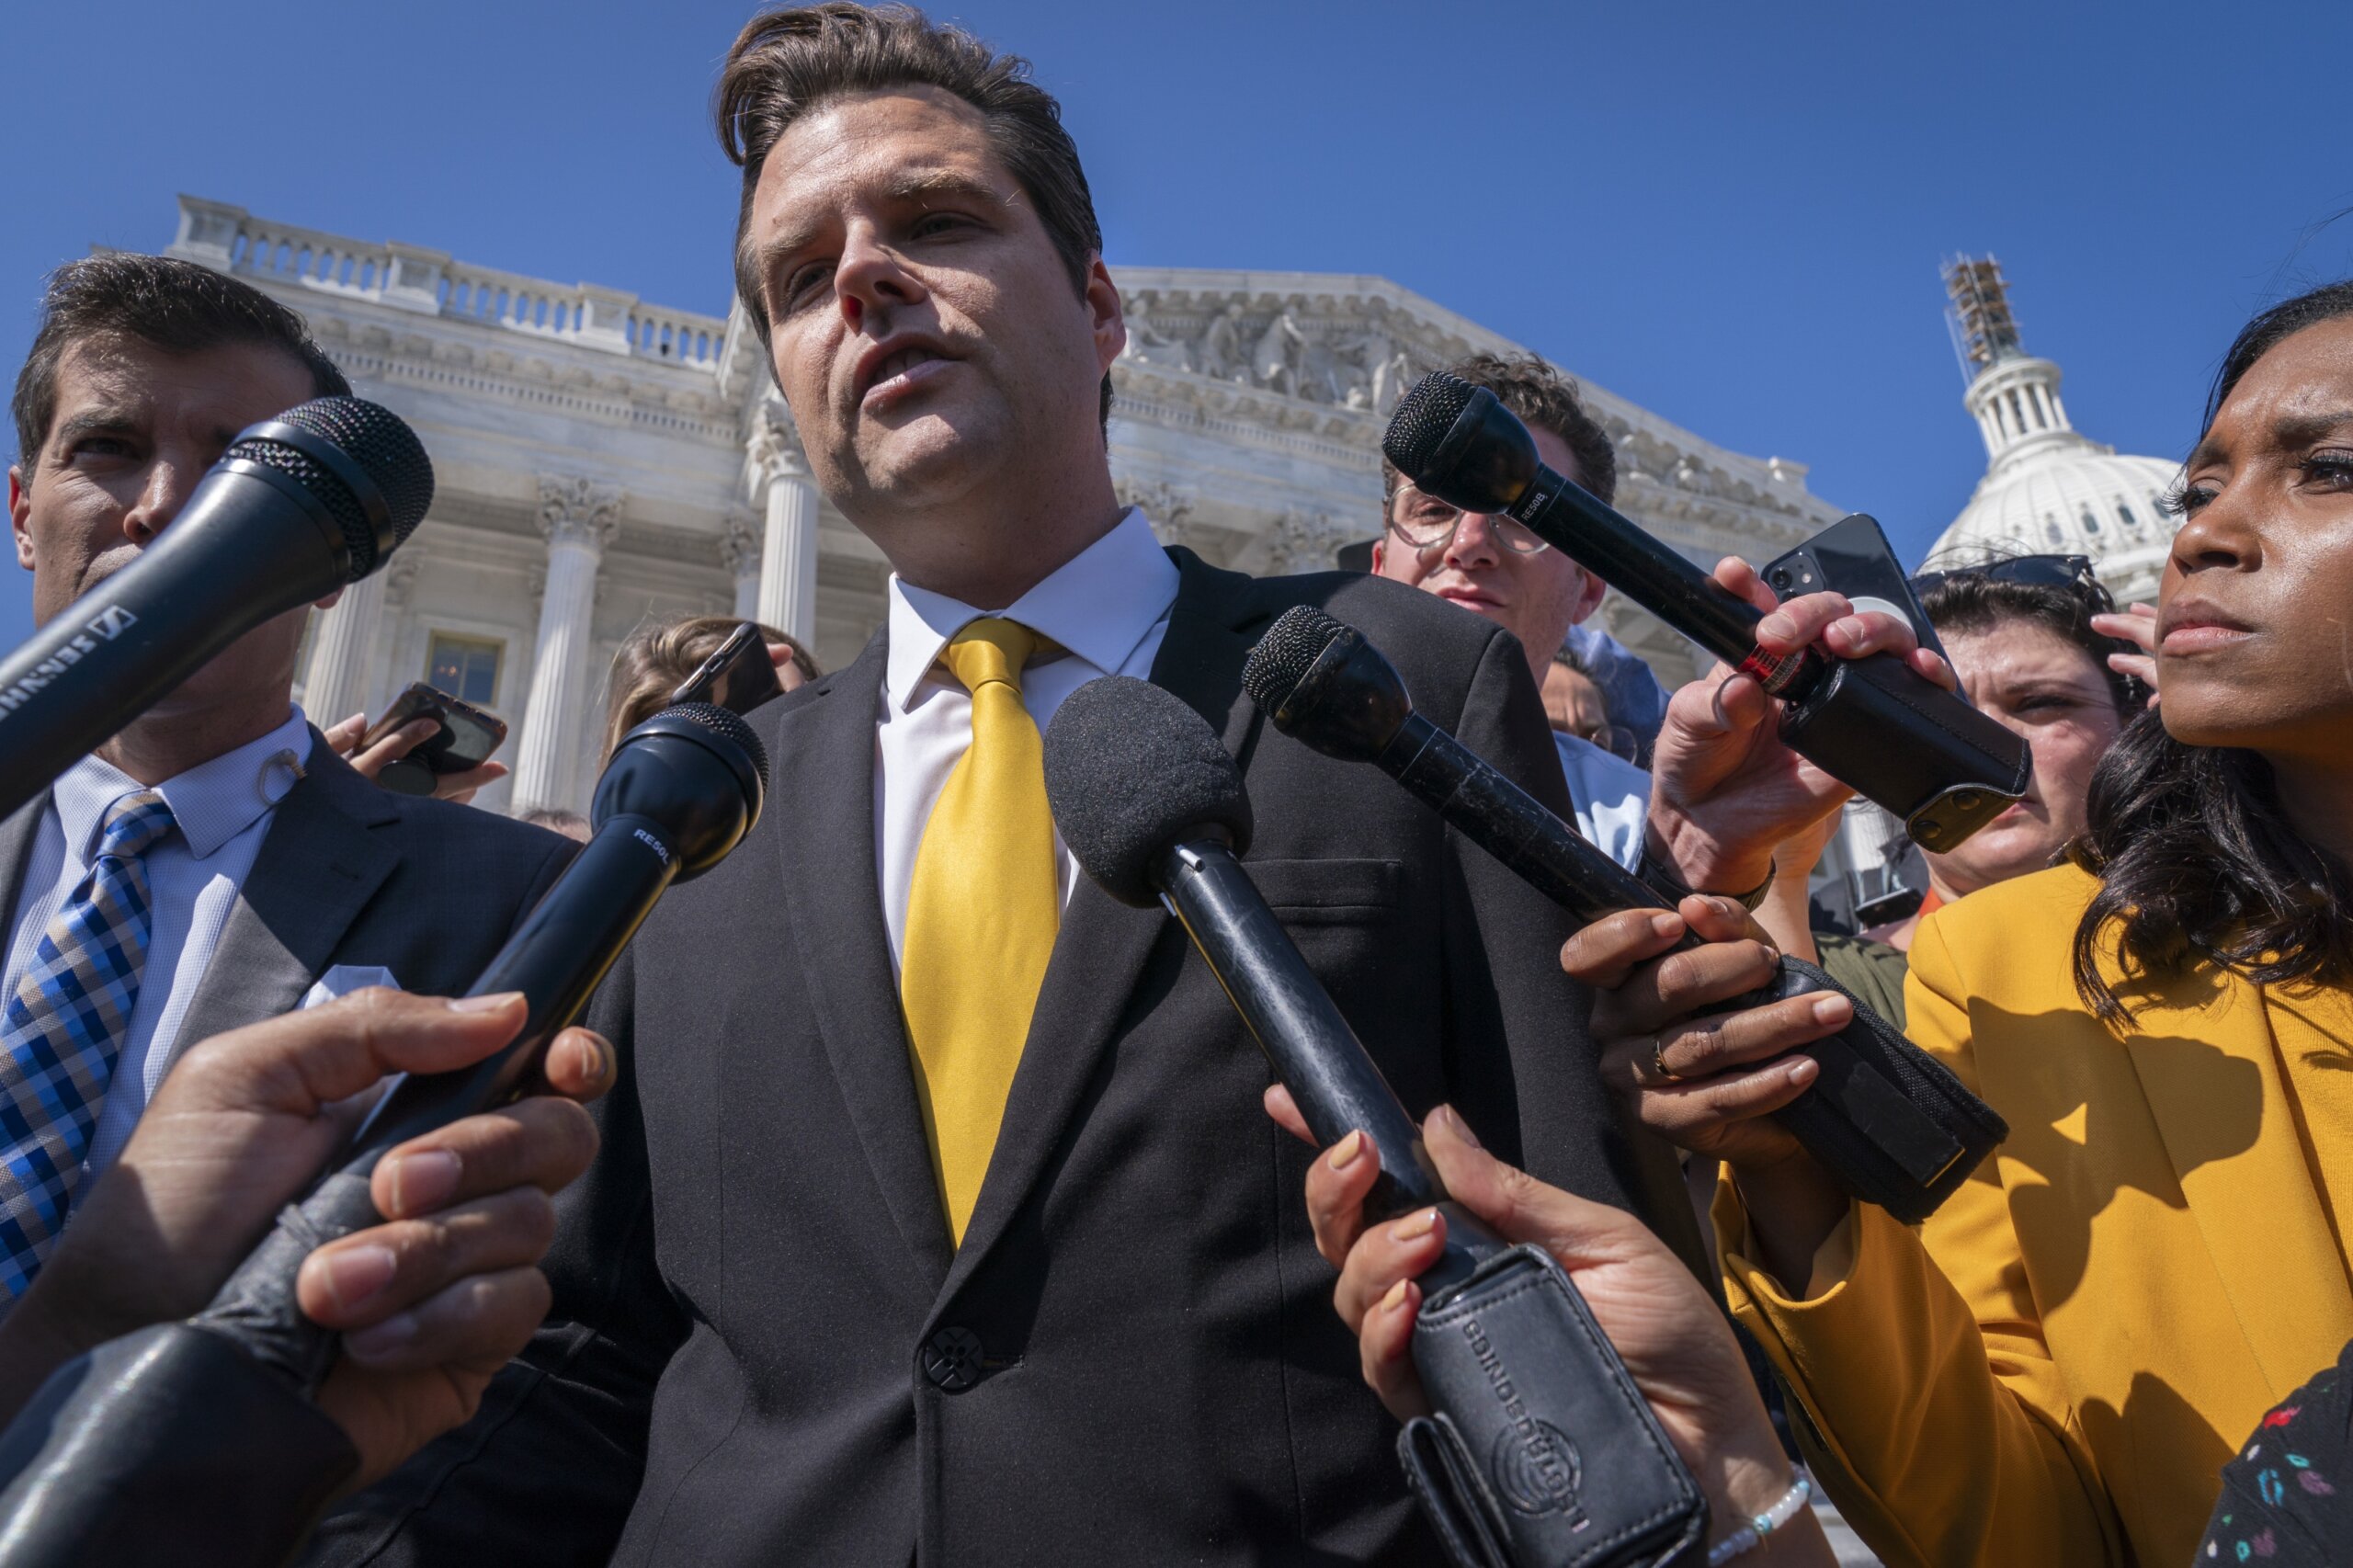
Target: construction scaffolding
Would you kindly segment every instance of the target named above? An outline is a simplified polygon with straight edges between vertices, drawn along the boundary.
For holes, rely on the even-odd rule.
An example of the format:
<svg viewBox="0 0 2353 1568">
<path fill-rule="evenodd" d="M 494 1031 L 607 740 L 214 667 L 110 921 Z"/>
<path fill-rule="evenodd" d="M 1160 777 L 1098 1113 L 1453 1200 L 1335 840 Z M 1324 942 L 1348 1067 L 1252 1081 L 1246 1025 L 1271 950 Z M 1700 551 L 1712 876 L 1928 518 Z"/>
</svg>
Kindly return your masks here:
<svg viewBox="0 0 2353 1568">
<path fill-rule="evenodd" d="M 2007 299 L 2007 285 L 1996 259 L 1990 256 L 1979 259 L 1958 255 L 1940 265 L 1949 300 L 1947 320 L 1965 381 L 1997 362 L 2022 354 L 2018 326 Z"/>
</svg>

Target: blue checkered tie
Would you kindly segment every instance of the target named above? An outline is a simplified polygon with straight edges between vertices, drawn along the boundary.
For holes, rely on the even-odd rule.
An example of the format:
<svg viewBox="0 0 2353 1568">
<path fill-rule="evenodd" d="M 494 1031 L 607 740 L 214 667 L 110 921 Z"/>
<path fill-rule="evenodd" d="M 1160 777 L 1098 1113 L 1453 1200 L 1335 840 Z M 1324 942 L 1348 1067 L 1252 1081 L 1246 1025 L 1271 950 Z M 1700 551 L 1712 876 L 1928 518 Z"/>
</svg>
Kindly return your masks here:
<svg viewBox="0 0 2353 1568">
<path fill-rule="evenodd" d="M 141 857 L 176 825 L 163 796 L 148 790 L 119 800 L 106 813 L 97 861 L 51 921 L 6 1011 L 0 1036 L 0 1137 L 7 1147 L 0 1177 L 0 1282 L 13 1300 L 30 1286 L 62 1226 L 130 1021 L 148 951 L 152 923 L 149 881 Z"/>
</svg>

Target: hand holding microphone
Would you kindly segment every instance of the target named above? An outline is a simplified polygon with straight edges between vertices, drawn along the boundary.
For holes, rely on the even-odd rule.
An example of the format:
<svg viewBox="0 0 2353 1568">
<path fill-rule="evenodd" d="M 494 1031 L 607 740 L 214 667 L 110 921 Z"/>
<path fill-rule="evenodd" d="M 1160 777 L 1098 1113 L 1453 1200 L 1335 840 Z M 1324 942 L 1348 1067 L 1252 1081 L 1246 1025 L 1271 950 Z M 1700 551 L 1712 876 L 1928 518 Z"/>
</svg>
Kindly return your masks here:
<svg viewBox="0 0 2353 1568">
<path fill-rule="evenodd" d="M 2031 762 L 2020 738 L 1892 657 L 1840 658 L 1812 646 L 1772 652 L 1759 646 L 1760 608 L 1704 574 L 1622 515 L 1540 462 L 1529 430 L 1489 392 L 1440 370 L 1422 379 L 1400 403 L 1384 435 L 1383 452 L 1422 491 L 1465 510 L 1512 517 L 1733 668 L 1754 676 L 1782 706 L 1779 729 L 1788 745 L 1900 817 L 1915 841 L 1930 850 L 1951 850 L 2025 793 Z"/>
<path fill-rule="evenodd" d="M 0 1568 L 74 1563 L 285 1562 L 363 1460 L 352 1435 L 383 1440 L 370 1461 L 469 1414 L 455 1396 L 436 1415 L 428 1402 L 394 1400 L 348 1426 L 333 1415 L 339 1388 L 339 1312 L 322 1322 L 304 1309 L 324 1289 L 332 1300 L 358 1245 L 344 1239 L 381 1224 L 379 1199 L 405 1209 L 404 1171 L 422 1141 L 522 1096 L 542 1076 L 544 1059 L 668 885 L 718 865 L 756 822 L 766 784 L 767 758 L 748 724 L 722 709 L 689 704 L 659 713 L 623 737 L 597 786 L 592 838 L 489 965 L 471 994 L 475 999 L 521 994 L 528 1017 L 512 1040 L 460 1066 L 399 1080 L 380 1100 L 310 1192 L 289 1209 L 195 1317 L 116 1338 L 56 1371 L 0 1437 Z M 463 1393 L 441 1370 L 418 1373 Z"/>
<path fill-rule="evenodd" d="M 1665 902 L 1483 759 L 1416 711 L 1394 667 L 1361 634 L 1313 607 L 1300 606 L 1279 616 L 1253 651 L 1244 673 L 1245 687 L 1279 730 L 1331 756 L 1374 763 L 1524 880 L 1586 924 L 1620 911 L 1663 909 Z M 2008 1131 L 1999 1119 L 1944 1068 L 1848 995 L 1853 1010 L 1842 1029 L 1802 1044 L 1814 1071 L 1779 1083 L 1780 1101 L 1768 1108 L 1848 1190 L 1910 1222 L 1925 1217 L 1958 1187 Z M 1775 956 L 1732 1006 L 1748 1009 L 1842 989 L 1814 966 Z"/>
<path fill-rule="evenodd" d="M 1422 1296 L 1413 1356 L 1432 1411 L 1407 1423 L 1399 1446 L 1407 1478 L 1453 1560 L 1463 1568 L 1664 1566 L 1686 1561 L 1706 1528 L 1706 1502 L 1560 1265 L 1537 1246 L 1511 1245 L 1450 1199 L 1415 1127 L 1235 857 L 1248 846 L 1252 817 L 1238 769 L 1205 721 L 1171 692 L 1116 676 L 1086 684 L 1062 704 L 1045 736 L 1045 779 L 1056 825 L 1084 870 L 1115 897 L 1141 907 L 1162 902 L 1178 919 L 1249 1028 L 1319 1146 L 1361 1132 L 1359 1205 L 1377 1220 L 1427 1210 L 1444 1221 L 1415 1275 Z"/>
</svg>

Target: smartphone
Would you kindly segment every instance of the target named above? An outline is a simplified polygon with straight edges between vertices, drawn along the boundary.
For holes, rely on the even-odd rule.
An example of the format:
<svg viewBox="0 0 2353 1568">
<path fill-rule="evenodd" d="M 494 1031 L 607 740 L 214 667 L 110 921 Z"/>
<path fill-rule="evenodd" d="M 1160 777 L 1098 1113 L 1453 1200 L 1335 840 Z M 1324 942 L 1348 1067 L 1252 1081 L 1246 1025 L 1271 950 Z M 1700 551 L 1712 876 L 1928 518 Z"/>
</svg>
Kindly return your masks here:
<svg viewBox="0 0 2353 1568">
<path fill-rule="evenodd" d="M 1859 611 L 1877 610 L 1904 619 L 1913 627 L 1919 645 L 1943 654 L 1942 646 L 1910 586 L 1906 576 L 1877 521 L 1868 515 L 1853 513 L 1764 566 L 1761 576 L 1781 599 L 1825 590 L 1842 595 Z"/>
<path fill-rule="evenodd" d="M 782 694 L 782 686 L 759 628 L 752 622 L 740 623 L 699 666 L 670 694 L 669 703 L 708 702 L 741 715 Z"/>
<path fill-rule="evenodd" d="M 504 741 L 508 729 L 504 721 L 428 684 L 420 682 L 410 685 L 362 737 L 358 749 L 365 750 L 411 722 L 429 717 L 439 722 L 437 733 L 381 770 L 376 782 L 401 794 L 430 795 L 438 775 L 463 772 L 481 766 Z"/>
</svg>

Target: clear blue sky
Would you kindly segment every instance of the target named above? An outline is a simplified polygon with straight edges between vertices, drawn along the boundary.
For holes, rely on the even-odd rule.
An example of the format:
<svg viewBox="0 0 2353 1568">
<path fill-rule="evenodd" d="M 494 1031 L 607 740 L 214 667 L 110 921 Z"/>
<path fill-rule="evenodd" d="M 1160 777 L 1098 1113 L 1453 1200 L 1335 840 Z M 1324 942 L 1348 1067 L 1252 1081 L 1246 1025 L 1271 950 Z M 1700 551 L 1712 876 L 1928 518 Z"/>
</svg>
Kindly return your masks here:
<svg viewBox="0 0 2353 1568">
<path fill-rule="evenodd" d="M 1075 0 L 961 0 L 938 9 L 1034 60 L 1082 146 L 1114 262 L 1382 273 L 1734 449 L 1807 460 L 1818 494 L 1879 517 L 1915 557 L 1963 504 L 1984 459 L 1940 315 L 1939 256 L 1964 248 L 2002 257 L 2028 348 L 2061 361 L 2078 427 L 2125 450 L 2173 456 L 2188 447 L 2204 384 L 2231 334 L 2255 306 L 2302 284 L 2353 272 L 2353 126 L 2335 69 L 2353 34 L 2345 5 L 1847 5 L 1233 3 L 1109 6 Z M 95 244 L 154 250 L 171 240 L 175 193 L 186 190 L 330 232 L 408 241 L 530 275 L 605 282 L 675 306 L 722 312 L 735 180 L 707 125 L 708 91 L 745 0 L 534 0 L 76 5 L 10 6 L 0 141 L 9 151 L 0 246 L 0 363 L 19 363 L 41 274 Z M 0 585 L 0 647 L 25 632 L 27 578 Z"/>
</svg>

